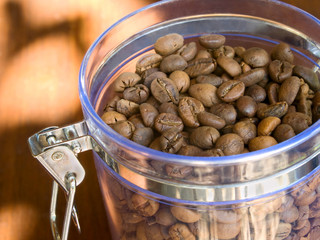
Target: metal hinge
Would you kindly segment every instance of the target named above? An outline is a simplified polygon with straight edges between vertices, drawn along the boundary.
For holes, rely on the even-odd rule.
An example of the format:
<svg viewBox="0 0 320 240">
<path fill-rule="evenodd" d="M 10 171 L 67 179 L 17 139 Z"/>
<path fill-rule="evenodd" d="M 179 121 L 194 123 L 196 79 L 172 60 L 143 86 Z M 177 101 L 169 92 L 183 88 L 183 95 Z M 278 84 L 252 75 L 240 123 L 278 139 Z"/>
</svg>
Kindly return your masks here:
<svg viewBox="0 0 320 240">
<path fill-rule="evenodd" d="M 74 199 L 76 187 L 81 183 L 85 175 L 85 171 L 77 158 L 77 154 L 81 152 L 93 149 L 92 139 L 88 134 L 88 129 L 85 121 L 74 124 L 62 128 L 54 127 L 47 128 L 35 134 L 28 139 L 29 146 L 33 155 L 46 169 L 54 179 L 50 212 L 50 218 L 52 231 L 54 239 L 61 240 L 67 240 L 68 235 L 71 216 L 80 232 L 80 227 L 76 210 L 74 206 Z M 58 185 L 65 191 L 67 198 L 67 204 L 63 227 L 62 236 L 60 236 L 56 223 L 56 205 L 58 190 Z"/>
</svg>

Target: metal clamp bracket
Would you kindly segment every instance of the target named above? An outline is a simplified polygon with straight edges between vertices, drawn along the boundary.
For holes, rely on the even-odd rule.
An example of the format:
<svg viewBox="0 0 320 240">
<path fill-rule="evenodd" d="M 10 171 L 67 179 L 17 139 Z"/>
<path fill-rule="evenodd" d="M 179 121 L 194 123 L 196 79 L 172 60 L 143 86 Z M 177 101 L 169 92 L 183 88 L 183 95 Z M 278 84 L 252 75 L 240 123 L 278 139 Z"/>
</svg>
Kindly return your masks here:
<svg viewBox="0 0 320 240">
<path fill-rule="evenodd" d="M 88 134 L 87 124 L 83 121 L 63 128 L 53 127 L 45 129 L 35 134 L 28 139 L 29 146 L 33 155 L 46 169 L 54 179 L 50 212 L 51 227 L 54 239 L 61 240 L 66 240 L 68 236 L 70 220 L 72 217 L 77 228 L 80 232 L 80 227 L 76 210 L 74 206 L 74 199 L 76 186 L 80 184 L 84 178 L 85 174 L 85 170 L 80 163 L 77 158 L 78 153 L 92 149 L 91 137 Z M 62 238 L 57 230 L 56 217 L 56 205 L 58 190 L 58 184 L 65 191 L 67 198 L 67 204 L 62 233 Z"/>
</svg>

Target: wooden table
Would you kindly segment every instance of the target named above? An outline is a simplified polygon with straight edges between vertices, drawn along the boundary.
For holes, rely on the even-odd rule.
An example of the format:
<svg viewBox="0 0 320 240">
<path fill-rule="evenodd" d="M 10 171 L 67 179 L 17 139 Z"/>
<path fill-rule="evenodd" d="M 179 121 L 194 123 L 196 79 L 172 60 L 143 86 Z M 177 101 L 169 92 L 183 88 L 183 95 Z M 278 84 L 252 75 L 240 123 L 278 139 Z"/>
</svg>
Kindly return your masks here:
<svg viewBox="0 0 320 240">
<path fill-rule="evenodd" d="M 52 181 L 44 169 L 31 155 L 27 145 L 27 138 L 45 127 L 55 125 L 61 126 L 80 121 L 82 117 L 79 100 L 71 96 L 77 95 L 77 81 L 66 81 L 63 88 L 58 84 L 54 84 L 50 87 L 43 89 L 40 82 L 24 82 L 11 76 L 24 76 L 16 68 L 18 74 L 2 75 L 0 83 L 0 162 L 0 239 L 7 240 L 18 240 L 51 239 L 51 233 L 49 219 L 49 215 Z M 80 155 L 80 159 L 86 171 L 86 177 L 82 184 L 77 188 L 76 201 L 82 232 L 80 236 L 72 224 L 69 239 L 111 239 L 103 203 L 99 188 L 92 157 L 90 151 Z M 293 4 L 320 18 L 320 0 L 286 0 L 286 2 Z M 19 33 L 12 30 L 9 43 L 12 49 L 12 43 L 17 43 L 12 51 L 19 49 Z M 60 196 L 58 207 L 58 220 L 61 224 L 65 205 L 64 199 Z M 10 10 L 11 17 L 17 17 L 17 9 Z M 65 28 L 65 32 L 72 32 L 75 28 Z M 25 99 L 33 99 L 36 95 L 38 101 L 34 102 Z M 14 25 L 17 29 L 24 30 L 20 25 Z M 55 68 L 60 68 L 61 63 L 57 62 Z M 55 96 L 56 100 L 50 100 L 51 95 Z"/>
</svg>

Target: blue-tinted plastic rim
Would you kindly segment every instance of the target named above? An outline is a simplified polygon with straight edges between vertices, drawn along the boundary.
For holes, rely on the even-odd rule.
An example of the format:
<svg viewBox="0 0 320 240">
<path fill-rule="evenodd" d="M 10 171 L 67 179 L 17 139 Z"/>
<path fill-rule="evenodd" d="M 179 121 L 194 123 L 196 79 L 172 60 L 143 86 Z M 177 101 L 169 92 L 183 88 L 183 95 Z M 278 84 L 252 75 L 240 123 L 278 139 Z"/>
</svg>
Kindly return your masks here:
<svg viewBox="0 0 320 240">
<path fill-rule="evenodd" d="M 172 0 L 164 0 L 146 6 L 129 14 L 112 25 L 95 40 L 85 55 L 80 68 L 79 79 L 79 95 L 83 110 L 86 116 L 97 125 L 97 127 L 122 147 L 127 149 L 135 153 L 147 156 L 153 156 L 158 160 L 182 163 L 188 165 L 193 164 L 191 165 L 204 166 L 210 164 L 236 164 L 242 162 L 247 162 L 275 155 L 293 148 L 302 143 L 305 142 L 313 136 L 319 133 L 320 129 L 319 127 L 320 121 L 318 121 L 301 133 L 286 141 L 278 144 L 269 148 L 243 154 L 230 156 L 218 157 L 192 157 L 166 153 L 158 151 L 145 147 L 125 138 L 118 134 L 103 122 L 90 102 L 88 94 L 86 91 L 86 83 L 85 74 L 87 65 L 90 57 L 94 50 L 103 38 L 115 27 L 129 18 L 148 9 L 165 3 L 172 2 Z M 260 0 L 264 2 L 270 2 L 285 6 L 303 14 L 320 25 L 320 20 L 305 11 L 301 9 L 286 3 L 274 0 Z"/>
</svg>

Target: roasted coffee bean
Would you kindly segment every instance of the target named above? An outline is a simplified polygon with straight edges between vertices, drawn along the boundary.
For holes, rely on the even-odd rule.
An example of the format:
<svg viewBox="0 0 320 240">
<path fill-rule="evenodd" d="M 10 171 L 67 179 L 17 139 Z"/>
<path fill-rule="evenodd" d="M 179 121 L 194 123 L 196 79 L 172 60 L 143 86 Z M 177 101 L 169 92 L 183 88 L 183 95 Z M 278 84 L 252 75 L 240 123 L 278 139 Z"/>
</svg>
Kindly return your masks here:
<svg viewBox="0 0 320 240">
<path fill-rule="evenodd" d="M 229 224 L 225 223 L 221 223 L 217 222 L 217 223 L 214 222 L 212 227 L 213 231 L 214 238 L 221 239 L 232 239 L 236 237 L 240 232 L 241 228 L 241 220 L 240 222 L 232 223 Z"/>
<path fill-rule="evenodd" d="M 249 141 L 249 145 L 248 146 L 250 151 L 255 151 L 267 148 L 277 144 L 277 141 L 271 136 L 258 136 Z"/>
<path fill-rule="evenodd" d="M 136 114 L 132 116 L 128 119 L 133 124 L 137 130 L 137 128 L 142 128 L 147 127 L 144 124 L 143 120 L 141 116 L 141 114 Z"/>
<path fill-rule="evenodd" d="M 158 211 L 155 216 L 156 220 L 157 223 L 164 226 L 170 226 L 176 223 L 177 221 L 177 220 L 172 214 L 169 207 L 165 206 L 166 205 L 161 205 L 160 209 Z"/>
<path fill-rule="evenodd" d="M 206 48 L 213 49 L 221 47 L 225 43 L 226 39 L 223 35 L 215 34 L 206 34 L 208 35 L 203 35 L 199 37 L 199 42 L 202 46 Z"/>
<path fill-rule="evenodd" d="M 173 72 L 172 72 L 169 77 L 175 84 L 180 93 L 188 92 L 187 91 L 190 86 L 190 77 L 184 71 L 178 70 Z"/>
<path fill-rule="evenodd" d="M 204 49 L 200 49 L 197 53 L 194 59 L 194 60 L 199 59 L 212 58 L 211 54 L 208 50 Z"/>
<path fill-rule="evenodd" d="M 203 150 L 200 148 L 196 146 L 192 145 L 186 145 L 181 147 L 177 154 L 187 156 L 203 156 Z"/>
<path fill-rule="evenodd" d="M 302 237 L 308 234 L 311 228 L 311 225 L 309 221 L 307 220 L 304 221 L 305 224 L 302 228 L 297 231 L 297 235 L 300 237 Z"/>
<path fill-rule="evenodd" d="M 278 102 L 270 105 L 266 105 L 260 108 L 258 107 L 257 114 L 258 118 L 262 119 L 269 116 L 273 116 L 275 117 L 282 118 L 288 111 L 288 106 L 287 102 L 283 101 L 282 102 Z"/>
<path fill-rule="evenodd" d="M 156 71 L 152 73 L 146 77 L 143 83 L 144 85 L 150 89 L 151 88 L 151 84 L 153 80 L 158 79 L 166 78 L 167 76 L 164 72 L 158 71 Z"/>
<path fill-rule="evenodd" d="M 111 100 L 107 102 L 105 108 L 102 110 L 105 112 L 112 111 L 116 111 L 116 107 L 117 103 L 121 98 L 117 95 L 115 95 Z"/>
<path fill-rule="evenodd" d="M 184 71 L 192 78 L 194 78 L 201 75 L 204 75 L 212 73 L 216 68 L 217 65 L 215 60 L 211 58 L 196 58 L 196 59 L 189 62 L 187 67 Z"/>
<path fill-rule="evenodd" d="M 283 118 L 282 123 L 287 124 L 289 124 L 293 129 L 295 133 L 296 134 L 297 134 L 307 129 L 312 122 L 310 118 L 305 114 L 298 112 L 293 112 L 286 114 Z"/>
<path fill-rule="evenodd" d="M 209 112 L 205 111 L 204 111 L 202 112 L 201 112 L 197 115 L 199 123 L 204 126 L 208 126 L 213 127 L 219 130 L 219 129 L 223 128 L 226 124 L 225 120 L 218 116 Z"/>
<path fill-rule="evenodd" d="M 227 125 L 234 124 L 236 120 L 237 116 L 237 114 L 236 110 L 233 105 L 225 103 L 219 103 L 214 105 L 210 108 L 210 112 L 220 117 L 225 120 L 226 124 Z"/>
<path fill-rule="evenodd" d="M 174 153 L 178 152 L 181 147 L 185 144 L 183 137 L 180 130 L 179 129 L 172 127 L 174 128 L 171 128 L 162 133 L 159 140 L 160 142 L 160 146 L 162 151 L 170 153 Z"/>
<path fill-rule="evenodd" d="M 167 78 L 158 78 L 154 80 L 153 80 L 151 84 L 151 91 L 153 95 L 158 101 L 162 103 L 167 102 L 172 102 L 176 104 L 178 104 L 179 100 L 179 92 L 175 84 L 171 79 Z"/>
<path fill-rule="evenodd" d="M 282 240 L 289 236 L 290 232 L 291 234 L 292 227 L 290 223 L 286 223 L 280 222 L 276 233 L 276 238 L 274 239 L 278 240 Z"/>
<path fill-rule="evenodd" d="M 170 55 L 178 50 L 182 47 L 183 47 L 184 41 L 184 39 L 182 35 L 176 33 L 172 33 L 158 38 L 155 43 L 154 46 L 156 52 L 161 55 L 164 56 Z"/>
<path fill-rule="evenodd" d="M 215 147 L 221 149 L 224 153 L 226 156 L 239 154 L 242 153 L 242 152 L 244 148 L 244 143 L 242 138 L 238 135 L 234 133 L 229 133 L 223 135 L 216 140 L 216 144 Z"/>
<path fill-rule="evenodd" d="M 265 78 L 267 74 L 265 69 L 263 68 L 254 68 L 256 69 L 252 69 L 234 78 L 236 80 L 242 81 L 245 85 L 247 87 L 249 87 L 260 82 L 261 81 Z"/>
<path fill-rule="evenodd" d="M 300 79 L 297 77 L 293 76 L 293 77 L 288 78 L 285 80 L 284 80 L 279 89 L 279 101 L 285 101 L 289 104 L 287 105 L 291 105 L 295 99 L 299 91 L 300 87 Z"/>
<path fill-rule="evenodd" d="M 166 172 L 168 176 L 175 178 L 185 179 L 186 178 L 191 175 L 193 171 L 192 167 L 188 166 L 179 165 L 171 164 L 167 164 L 165 167 Z"/>
<path fill-rule="evenodd" d="M 236 223 L 240 221 L 242 217 L 242 214 L 238 213 L 231 209 L 229 210 L 213 210 L 210 215 L 213 219 L 214 220 L 220 223 L 231 224 Z"/>
<path fill-rule="evenodd" d="M 314 201 L 316 200 L 317 196 L 315 191 L 310 192 L 312 193 L 305 194 L 303 198 L 301 198 L 295 199 L 294 205 L 295 204 L 297 206 L 302 206 L 309 205 Z"/>
<path fill-rule="evenodd" d="M 234 124 L 232 129 L 234 133 L 238 134 L 243 140 L 245 144 L 249 144 L 247 143 L 252 139 L 257 136 L 257 130 L 256 125 L 248 121 L 241 121 Z"/>
<path fill-rule="evenodd" d="M 276 142 L 282 142 L 287 140 L 291 138 L 296 135 L 295 134 L 294 129 L 288 124 L 281 124 L 277 126 L 273 133 L 274 138 L 278 141 Z"/>
<path fill-rule="evenodd" d="M 198 127 L 200 124 L 198 120 L 197 114 L 205 110 L 205 109 L 202 103 L 198 100 L 194 98 L 188 97 L 183 97 L 179 102 L 179 103 L 178 109 L 179 115 L 183 121 L 184 125 L 188 127 Z"/>
<path fill-rule="evenodd" d="M 214 86 L 208 83 L 199 83 L 191 85 L 188 91 L 189 95 L 194 98 L 199 100 L 205 107 L 210 107 L 214 105 L 215 104 L 220 102 L 219 98 L 217 96 L 217 88 Z"/>
<path fill-rule="evenodd" d="M 285 222 L 288 223 L 292 223 L 296 221 L 298 219 L 299 215 L 299 211 L 297 207 L 293 205 L 294 206 L 292 206 L 288 209 L 280 214 L 280 219 Z"/>
<path fill-rule="evenodd" d="M 271 52 L 271 59 L 273 60 L 277 60 L 286 61 L 290 63 L 293 63 L 294 57 L 293 53 L 291 50 L 290 46 L 286 43 L 281 42 L 274 47 Z"/>
<path fill-rule="evenodd" d="M 162 60 L 162 58 L 159 54 L 153 53 L 148 53 L 144 55 L 137 61 L 136 66 L 136 72 L 137 74 L 141 74 L 145 71 L 152 68 L 156 68 L 159 67 Z"/>
<path fill-rule="evenodd" d="M 243 59 L 246 63 L 252 67 L 256 68 L 259 67 L 263 67 L 267 65 L 270 61 L 270 57 L 266 50 L 263 49 L 258 47 L 252 47 L 248 49 L 243 53 Z"/>
<path fill-rule="evenodd" d="M 201 75 L 196 78 L 196 82 L 199 83 L 207 83 L 211 84 L 216 87 L 218 87 L 223 83 L 223 79 L 220 77 L 214 74 L 209 74 L 207 75 Z"/>
<path fill-rule="evenodd" d="M 183 122 L 180 117 L 179 118 L 176 114 L 168 113 L 161 113 L 155 118 L 154 127 L 159 133 L 162 133 L 174 127 L 175 128 L 180 132 L 182 131 L 184 127 Z"/>
<path fill-rule="evenodd" d="M 256 84 L 255 84 L 245 89 L 245 95 L 249 96 L 253 98 L 255 102 L 263 102 L 266 98 L 267 94 L 265 89 L 260 86 Z"/>
<path fill-rule="evenodd" d="M 267 85 L 267 93 L 268 99 L 270 104 L 274 104 L 278 102 L 279 102 L 279 91 L 280 85 L 277 83 L 271 83 Z"/>
<path fill-rule="evenodd" d="M 149 145 L 152 141 L 154 138 L 154 134 L 152 129 L 147 127 L 143 127 L 145 128 L 136 128 L 132 135 L 131 140 L 141 145 L 145 146 L 149 146 Z"/>
<path fill-rule="evenodd" d="M 311 69 L 307 67 L 298 65 L 295 65 L 293 69 L 293 75 L 297 76 L 304 79 L 305 82 L 308 83 L 308 84 L 312 90 L 316 91 L 320 90 L 320 83 L 318 77 L 318 75 Z"/>
<path fill-rule="evenodd" d="M 218 130 L 212 127 L 206 126 L 201 126 L 197 128 L 191 133 L 190 138 L 190 140 L 189 138 L 190 143 L 203 149 L 208 149 L 213 148 L 215 143 L 220 136 L 220 134 Z"/>
<path fill-rule="evenodd" d="M 185 59 L 179 55 L 177 54 L 173 54 L 163 58 L 160 65 L 160 70 L 165 73 L 171 73 L 178 70 L 183 70 L 187 67 L 187 63 Z"/>
<path fill-rule="evenodd" d="M 201 156 L 205 156 L 210 157 L 208 156 L 214 157 L 218 157 L 225 156 L 225 155 L 221 149 L 213 148 L 212 149 L 206 150 L 202 152 L 201 151 Z M 215 178 L 215 176 L 213 175 L 209 175 L 212 176 Z M 219 175 L 218 177 L 220 178 Z"/>
<path fill-rule="evenodd" d="M 157 109 L 152 105 L 148 103 L 144 103 L 139 106 L 140 113 L 145 126 L 148 127 L 153 127 L 154 125 L 155 119 L 158 115 L 159 113 Z"/>
<path fill-rule="evenodd" d="M 257 104 L 252 97 L 248 96 L 241 96 L 236 102 L 236 107 L 238 111 L 240 116 L 244 117 L 248 117 L 250 118 L 255 116 L 257 109 Z"/>
<path fill-rule="evenodd" d="M 118 100 L 116 108 L 117 112 L 121 113 L 127 117 L 129 117 L 135 114 L 139 113 L 139 104 L 136 103 L 125 99 Z"/>
<path fill-rule="evenodd" d="M 223 83 L 217 90 L 217 94 L 220 99 L 225 102 L 231 102 L 235 101 L 244 95 L 245 88 L 245 84 L 241 81 L 237 80 L 230 80 L 228 81 Z"/>
<path fill-rule="evenodd" d="M 131 87 L 125 89 L 123 93 L 123 98 L 129 101 L 135 102 L 135 103 L 139 104 L 144 102 L 148 99 L 149 95 L 149 88 L 142 84 L 136 84 L 135 86 Z"/>
<path fill-rule="evenodd" d="M 135 130 L 135 126 L 129 121 L 127 120 L 123 120 L 125 121 L 120 121 L 110 125 L 111 128 L 121 135 L 129 139 L 131 138 Z"/>
<path fill-rule="evenodd" d="M 102 116 L 101 117 L 102 120 L 109 125 L 111 124 L 115 124 L 117 122 L 127 120 L 126 116 L 125 115 L 115 111 L 107 111 L 109 112 L 104 112 Z"/>
<path fill-rule="evenodd" d="M 263 119 L 262 119 L 258 125 L 257 130 L 258 136 L 268 136 L 272 134 L 272 133 L 275 129 L 281 122 L 281 119 L 277 117 L 270 116 Z"/>
<path fill-rule="evenodd" d="M 182 207 L 178 206 L 171 206 L 170 209 L 171 212 L 174 217 L 178 220 L 185 223 L 190 223 L 197 222 L 201 217 L 201 213 L 200 215 L 197 211 Z"/>
<path fill-rule="evenodd" d="M 190 61 L 190 60 L 194 59 L 197 53 L 197 46 L 195 42 L 191 42 L 186 44 L 177 51 L 177 54 L 181 55 L 186 61 Z"/>
<path fill-rule="evenodd" d="M 269 75 L 270 77 L 274 82 L 281 83 L 286 79 L 292 76 L 293 68 L 294 67 L 291 63 L 284 61 L 285 62 L 278 60 L 274 60 L 269 64 L 268 69 Z"/>
<path fill-rule="evenodd" d="M 143 216 L 147 217 L 152 216 L 158 211 L 159 207 L 160 206 L 158 202 L 145 197 L 139 194 L 135 193 L 134 193 L 131 198 L 131 201 L 134 209 L 138 212 Z"/>
<path fill-rule="evenodd" d="M 178 115 L 178 106 L 176 105 L 172 102 L 165 102 L 160 105 L 158 109 L 159 113 L 169 113 L 173 114 Z"/>
<path fill-rule="evenodd" d="M 238 62 L 233 59 L 233 58 L 225 56 L 222 55 L 217 58 L 217 62 L 222 69 L 227 72 L 230 76 L 234 77 L 240 75 L 242 71 L 241 67 Z"/>
<path fill-rule="evenodd" d="M 131 87 L 137 84 L 141 79 L 141 78 L 138 74 L 130 72 L 123 72 L 115 79 L 114 86 L 114 91 L 119 92 L 123 92 L 126 88 Z"/>
<path fill-rule="evenodd" d="M 233 59 L 235 55 L 235 53 L 234 49 L 230 46 L 229 46 L 224 45 L 216 49 L 214 49 L 212 50 L 212 54 L 213 58 L 217 59 L 218 57 L 222 56 L 226 57 L 231 58 Z"/>
<path fill-rule="evenodd" d="M 195 236 L 193 235 L 187 225 L 182 223 L 177 223 L 173 225 L 169 228 L 169 234 L 172 240 L 180 240 L 184 239 L 185 240 L 196 240 Z"/>
</svg>

